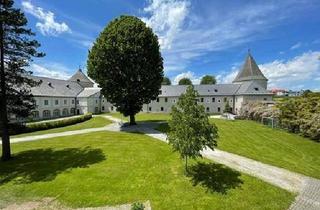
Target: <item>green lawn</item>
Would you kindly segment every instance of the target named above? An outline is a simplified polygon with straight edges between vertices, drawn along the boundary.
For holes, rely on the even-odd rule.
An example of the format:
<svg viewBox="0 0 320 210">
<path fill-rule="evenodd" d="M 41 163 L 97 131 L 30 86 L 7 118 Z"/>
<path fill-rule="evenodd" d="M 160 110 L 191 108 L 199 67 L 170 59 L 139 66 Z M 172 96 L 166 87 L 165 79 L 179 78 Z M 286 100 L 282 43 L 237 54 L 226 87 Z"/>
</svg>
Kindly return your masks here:
<svg viewBox="0 0 320 210">
<path fill-rule="evenodd" d="M 289 133 L 283 130 L 273 129 L 253 121 L 241 120 L 230 121 L 219 119 L 210 119 L 211 122 L 217 124 L 219 136 L 218 143 L 218 148 L 222 150 L 237 154 L 269 164 L 280 167 L 316 178 L 320 178 L 320 143 L 308 139 L 295 134 Z M 157 129 L 163 132 L 168 130 L 168 124 L 161 124 Z"/>
<path fill-rule="evenodd" d="M 163 113 L 138 113 L 136 116 L 136 121 L 153 121 L 155 122 L 160 121 L 166 121 L 170 119 L 171 118 L 169 114 Z M 106 113 L 107 115 L 111 115 L 111 116 L 119 118 L 125 121 L 129 121 L 129 117 L 124 117 L 121 113 L 117 112 L 115 113 Z"/>
<path fill-rule="evenodd" d="M 103 117 L 94 117 L 89 120 L 79 123 L 76 124 L 63 127 L 44 130 L 21 134 L 12 136 L 13 137 L 24 137 L 29 136 L 46 134 L 53 133 L 63 132 L 68 131 L 85 129 L 90 128 L 96 128 L 105 126 L 111 123 L 111 121 Z"/>
<path fill-rule="evenodd" d="M 218 164 L 201 161 L 200 165 L 193 162 L 189 178 L 185 176 L 183 170 L 183 162 L 175 152 L 167 144 L 141 134 L 104 132 L 98 132 L 72 137 L 63 137 L 45 140 L 13 144 L 12 147 L 15 158 L 8 162 L 0 162 L 0 208 L 11 202 L 19 202 L 47 197 L 54 197 L 64 205 L 72 207 L 82 207 L 112 205 L 150 200 L 153 209 L 187 209 L 261 209 L 280 210 L 287 209 L 294 198 L 293 194 L 254 178 L 240 173 Z"/>
</svg>

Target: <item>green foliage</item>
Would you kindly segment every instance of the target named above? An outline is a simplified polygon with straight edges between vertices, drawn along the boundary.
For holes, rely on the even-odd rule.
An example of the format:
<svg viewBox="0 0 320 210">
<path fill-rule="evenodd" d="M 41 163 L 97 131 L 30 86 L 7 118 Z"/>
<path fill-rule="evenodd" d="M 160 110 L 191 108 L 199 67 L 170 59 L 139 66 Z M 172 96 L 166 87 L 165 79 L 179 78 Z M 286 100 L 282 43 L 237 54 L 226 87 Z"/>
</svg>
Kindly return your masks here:
<svg viewBox="0 0 320 210">
<path fill-rule="evenodd" d="M 202 77 L 200 84 L 216 84 L 216 78 L 215 77 L 210 75 L 205 75 L 207 76 Z"/>
<path fill-rule="evenodd" d="M 39 122 L 31 123 L 27 123 L 26 125 L 20 124 L 10 124 L 10 126 L 9 133 L 12 135 L 22 133 L 26 133 L 43 130 L 67 126 L 86 121 L 92 118 L 92 115 L 93 114 L 89 113 L 87 114 L 70 118 L 63 119 L 59 120 Z"/>
<path fill-rule="evenodd" d="M 142 204 L 144 203 L 136 202 L 132 204 L 131 209 L 132 210 L 144 210 L 145 208 L 146 207 Z"/>
<path fill-rule="evenodd" d="M 180 85 L 192 85 L 192 81 L 188 78 L 183 78 L 177 83 Z"/>
<path fill-rule="evenodd" d="M 130 16 L 122 16 L 110 22 L 97 39 L 89 52 L 87 64 L 88 71 L 88 75 L 96 81 L 102 89 L 101 92 L 107 99 L 111 103 L 116 106 L 118 111 L 131 118 L 134 122 L 134 115 L 142 109 L 143 104 L 148 104 L 158 96 L 160 92 L 161 83 L 163 79 L 163 60 L 161 56 L 160 49 L 157 36 L 153 33 L 151 28 L 147 27 L 145 23 L 136 17 Z"/>
<path fill-rule="evenodd" d="M 232 113 L 232 109 L 229 103 L 229 101 L 227 101 L 225 105 L 224 112 L 227 113 Z"/>
<path fill-rule="evenodd" d="M 186 162 L 186 171 L 187 169 L 187 158 L 192 158 L 201 157 L 200 151 L 207 147 L 212 149 L 217 145 L 216 140 L 218 136 L 217 132 L 217 128 L 214 124 L 210 124 L 209 121 L 208 116 L 203 106 L 198 104 L 196 98 L 200 95 L 194 90 L 193 86 L 188 86 L 186 93 L 181 95 L 177 104 L 177 106 L 173 106 L 171 114 L 172 118 L 169 122 L 170 131 L 168 133 L 168 142 L 172 145 L 174 150 L 179 152 L 182 158 L 185 158 Z"/>
<path fill-rule="evenodd" d="M 162 83 L 160 84 L 165 85 L 171 85 L 171 82 L 169 78 L 168 77 L 164 77 Z"/>
</svg>

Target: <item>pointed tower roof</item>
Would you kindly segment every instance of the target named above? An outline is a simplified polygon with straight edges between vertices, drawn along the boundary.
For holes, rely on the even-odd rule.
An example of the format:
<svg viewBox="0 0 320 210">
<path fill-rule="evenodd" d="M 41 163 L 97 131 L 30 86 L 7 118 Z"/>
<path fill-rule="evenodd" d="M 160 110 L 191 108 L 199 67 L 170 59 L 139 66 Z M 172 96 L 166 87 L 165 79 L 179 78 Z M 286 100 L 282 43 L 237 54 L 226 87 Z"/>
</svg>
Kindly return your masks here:
<svg viewBox="0 0 320 210">
<path fill-rule="evenodd" d="M 81 84 L 82 86 L 87 87 L 93 86 L 94 84 L 82 71 L 80 67 L 77 72 L 68 80 L 70 81 L 77 82 Z"/>
<path fill-rule="evenodd" d="M 257 80 L 268 80 L 263 74 L 256 63 L 254 59 L 250 53 L 250 51 L 249 51 L 244 64 L 241 70 L 236 77 L 233 82 L 233 83 L 238 82 L 248 81 Z"/>
</svg>

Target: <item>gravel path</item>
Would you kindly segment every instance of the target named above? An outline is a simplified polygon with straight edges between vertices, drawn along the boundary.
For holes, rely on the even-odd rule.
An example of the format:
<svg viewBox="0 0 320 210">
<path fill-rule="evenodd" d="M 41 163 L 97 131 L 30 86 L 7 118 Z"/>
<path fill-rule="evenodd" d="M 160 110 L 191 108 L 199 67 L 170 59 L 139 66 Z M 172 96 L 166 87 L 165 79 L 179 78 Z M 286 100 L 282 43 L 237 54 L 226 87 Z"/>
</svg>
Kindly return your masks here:
<svg viewBox="0 0 320 210">
<path fill-rule="evenodd" d="M 215 149 L 214 151 L 210 149 L 206 149 L 201 152 L 203 156 L 209 159 L 250 175 L 254 176 L 269 183 L 284 189 L 298 194 L 293 204 L 291 205 L 290 210 L 320 210 L 320 180 L 312 178 L 299 174 L 280 168 L 259 162 L 245 157 Z M 31 141 L 50 138 L 95 132 L 100 131 L 115 131 L 132 132 L 136 131 L 144 133 L 149 136 L 167 143 L 167 135 L 154 129 L 159 123 L 140 123 L 134 126 L 126 126 L 120 119 L 105 115 L 101 116 L 115 122 L 104 127 L 72 131 L 34 136 L 10 139 L 12 143 L 27 141 Z"/>
</svg>

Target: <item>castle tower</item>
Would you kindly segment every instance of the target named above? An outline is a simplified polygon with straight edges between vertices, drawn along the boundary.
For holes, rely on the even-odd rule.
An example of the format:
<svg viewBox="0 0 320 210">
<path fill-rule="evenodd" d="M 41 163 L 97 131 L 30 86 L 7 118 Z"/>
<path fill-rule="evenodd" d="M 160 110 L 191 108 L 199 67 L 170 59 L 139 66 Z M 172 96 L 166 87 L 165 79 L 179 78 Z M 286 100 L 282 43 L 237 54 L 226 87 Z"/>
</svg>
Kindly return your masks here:
<svg viewBox="0 0 320 210">
<path fill-rule="evenodd" d="M 68 81 L 78 82 L 83 88 L 88 87 L 93 87 L 94 85 L 94 83 L 84 74 L 80 68 L 79 69 Z"/>
<path fill-rule="evenodd" d="M 242 68 L 239 72 L 235 79 L 234 78 L 233 83 L 241 83 L 247 81 L 254 81 L 256 82 L 266 89 L 267 89 L 267 84 L 268 80 L 263 74 L 256 63 L 254 59 L 250 53 L 250 51 L 249 51 L 244 64 Z"/>
</svg>

